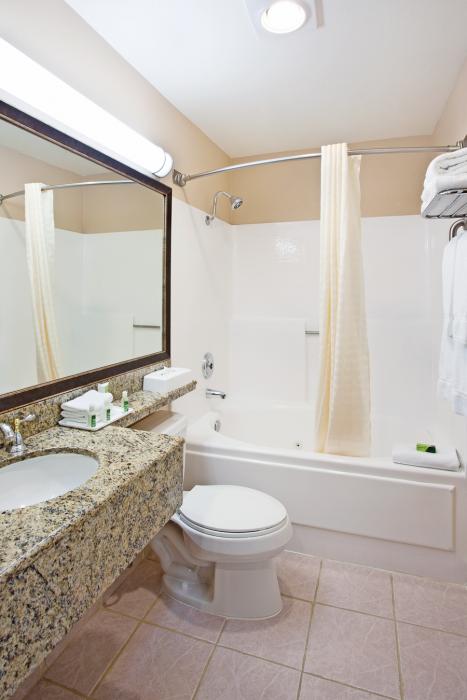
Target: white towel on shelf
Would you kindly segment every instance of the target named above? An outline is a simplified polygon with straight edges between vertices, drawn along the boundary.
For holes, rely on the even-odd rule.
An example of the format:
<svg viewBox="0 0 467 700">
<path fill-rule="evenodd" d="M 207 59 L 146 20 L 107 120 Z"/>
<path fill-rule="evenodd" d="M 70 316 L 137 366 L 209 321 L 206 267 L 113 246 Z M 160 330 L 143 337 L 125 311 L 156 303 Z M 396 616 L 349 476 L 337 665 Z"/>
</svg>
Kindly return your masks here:
<svg viewBox="0 0 467 700">
<path fill-rule="evenodd" d="M 404 445 L 397 445 L 393 447 L 392 456 L 392 461 L 396 463 L 412 466 L 457 471 L 460 467 L 459 455 L 454 447 L 445 448 L 435 453 L 417 451 L 415 447 Z"/>
<path fill-rule="evenodd" d="M 322 147 L 321 172 L 320 274 L 320 361 L 319 384 L 316 404 L 315 449 L 320 452 L 358 456 L 367 456 L 370 451 L 370 381 L 361 236 L 360 207 L 360 157 L 349 157 L 345 143 Z"/>
<path fill-rule="evenodd" d="M 63 412 L 69 414 L 67 417 L 82 415 L 87 415 L 88 411 L 92 404 L 97 411 L 103 410 L 105 404 L 113 401 L 113 395 L 110 393 L 99 392 L 95 390 L 89 390 L 84 394 L 62 404 L 61 407 Z"/>
<path fill-rule="evenodd" d="M 467 233 L 460 233 L 446 245 L 443 257 L 442 275 L 443 307 L 444 314 L 440 353 L 438 387 L 439 394 L 444 398 L 449 401 L 454 412 L 460 415 L 467 415 Z"/>
<path fill-rule="evenodd" d="M 421 196 L 422 202 L 421 210 L 422 214 L 428 205 L 439 192 L 454 189 L 460 189 L 467 188 L 467 148 L 463 148 L 453 153 L 443 154 L 432 160 L 428 167 L 425 178 L 423 191 Z"/>
<path fill-rule="evenodd" d="M 65 420 L 84 425 L 87 425 L 89 419 L 88 414 L 79 414 L 62 412 L 61 417 Z M 96 413 L 96 418 L 97 422 L 105 421 L 105 411 L 101 411 Z"/>
</svg>

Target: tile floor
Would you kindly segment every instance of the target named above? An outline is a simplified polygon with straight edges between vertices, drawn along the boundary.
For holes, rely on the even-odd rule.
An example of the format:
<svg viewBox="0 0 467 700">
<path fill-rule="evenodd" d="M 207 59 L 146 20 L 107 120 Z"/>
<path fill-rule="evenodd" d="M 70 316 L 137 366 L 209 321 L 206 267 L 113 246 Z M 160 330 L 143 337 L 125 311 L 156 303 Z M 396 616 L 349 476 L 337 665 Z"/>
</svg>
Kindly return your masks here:
<svg viewBox="0 0 467 700">
<path fill-rule="evenodd" d="M 166 597 L 160 592 L 161 572 L 157 560 L 144 559 L 103 604 L 50 666 L 40 681 L 27 696 L 27 700 L 183 700 L 376 700 L 383 698 L 401 700 L 467 700 L 467 587 L 443 583 L 285 552 L 277 562 L 285 608 L 275 619 L 260 621 L 229 620 L 204 614 Z"/>
</svg>

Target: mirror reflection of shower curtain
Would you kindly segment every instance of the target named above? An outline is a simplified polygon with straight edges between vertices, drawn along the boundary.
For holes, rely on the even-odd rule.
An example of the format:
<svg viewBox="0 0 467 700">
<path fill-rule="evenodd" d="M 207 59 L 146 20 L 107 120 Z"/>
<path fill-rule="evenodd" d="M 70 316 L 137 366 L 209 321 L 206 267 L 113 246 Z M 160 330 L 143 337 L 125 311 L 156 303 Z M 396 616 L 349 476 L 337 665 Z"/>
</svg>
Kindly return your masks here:
<svg viewBox="0 0 467 700">
<path fill-rule="evenodd" d="M 360 195 L 360 156 L 349 157 L 346 143 L 322 147 L 321 172 L 320 262 L 320 370 L 315 423 L 315 449 L 320 452 L 358 456 L 368 455 L 370 451 L 370 382 L 361 234 Z"/>
<path fill-rule="evenodd" d="M 25 187 L 25 208 L 26 252 L 32 299 L 38 379 L 40 383 L 60 378 L 59 345 L 54 298 L 55 233 L 53 203 L 53 190 L 41 191 L 42 183 L 27 183 Z"/>
</svg>

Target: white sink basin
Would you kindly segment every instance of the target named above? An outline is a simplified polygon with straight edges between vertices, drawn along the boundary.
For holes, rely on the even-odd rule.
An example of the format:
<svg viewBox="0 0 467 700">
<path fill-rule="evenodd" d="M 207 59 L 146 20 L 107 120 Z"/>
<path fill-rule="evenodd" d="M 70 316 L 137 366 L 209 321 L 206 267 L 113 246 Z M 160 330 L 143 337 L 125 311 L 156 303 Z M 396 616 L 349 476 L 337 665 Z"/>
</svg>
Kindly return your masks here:
<svg viewBox="0 0 467 700">
<path fill-rule="evenodd" d="M 7 466 L 0 468 L 0 511 L 11 510 L 40 503 L 64 494 L 81 485 L 96 473 L 99 465 L 97 460 L 89 456 L 75 453 L 65 452 L 61 453 L 52 453 L 26 459 L 12 463 Z"/>
</svg>

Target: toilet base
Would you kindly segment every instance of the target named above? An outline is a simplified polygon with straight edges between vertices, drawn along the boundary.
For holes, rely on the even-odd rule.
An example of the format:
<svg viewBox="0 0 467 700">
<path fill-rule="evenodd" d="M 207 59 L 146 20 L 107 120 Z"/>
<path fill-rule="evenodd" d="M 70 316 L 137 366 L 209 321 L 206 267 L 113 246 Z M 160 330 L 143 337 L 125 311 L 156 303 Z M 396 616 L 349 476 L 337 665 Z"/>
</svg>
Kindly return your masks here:
<svg viewBox="0 0 467 700">
<path fill-rule="evenodd" d="M 168 522 L 150 543 L 152 548 L 159 557 L 164 574 L 163 579 L 163 590 L 170 596 L 199 610 L 229 618 L 246 619 L 259 619 L 273 617 L 283 609 L 276 569 L 275 556 L 282 550 L 284 545 L 254 557 L 238 555 L 228 556 L 205 551 L 193 543 L 175 522 Z M 290 537 L 290 524 L 286 532 L 287 541 Z"/>
<path fill-rule="evenodd" d="M 282 611 L 282 603 L 274 560 L 269 559 L 260 563 L 230 566 L 218 563 L 213 565 L 213 575 L 211 581 L 189 580 L 168 574 L 163 575 L 163 589 L 169 596 L 205 612 L 230 618 L 243 619 L 259 619 L 273 617 Z"/>
</svg>

